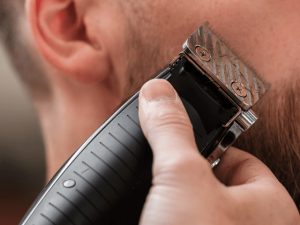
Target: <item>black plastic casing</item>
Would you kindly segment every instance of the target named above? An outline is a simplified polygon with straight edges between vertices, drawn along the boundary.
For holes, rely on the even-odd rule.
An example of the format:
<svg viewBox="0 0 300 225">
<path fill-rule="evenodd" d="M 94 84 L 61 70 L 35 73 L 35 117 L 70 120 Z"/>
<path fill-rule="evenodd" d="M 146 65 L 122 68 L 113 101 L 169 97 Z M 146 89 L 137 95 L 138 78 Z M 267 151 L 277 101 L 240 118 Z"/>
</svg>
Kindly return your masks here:
<svg viewBox="0 0 300 225">
<path fill-rule="evenodd" d="M 65 164 L 44 189 L 20 224 L 25 225 L 52 225 L 123 224 L 138 224 L 141 211 L 151 184 L 151 175 L 152 153 L 140 127 L 138 115 L 138 92 L 122 106 Z M 159 74 L 157 78 L 167 79 L 174 87 L 183 101 L 194 127 L 195 138 L 200 152 L 206 157 L 216 148 L 228 128 L 222 126 L 228 123 L 238 111 L 238 107 L 229 100 L 208 77 L 195 68 L 183 55 L 176 63 Z"/>
</svg>

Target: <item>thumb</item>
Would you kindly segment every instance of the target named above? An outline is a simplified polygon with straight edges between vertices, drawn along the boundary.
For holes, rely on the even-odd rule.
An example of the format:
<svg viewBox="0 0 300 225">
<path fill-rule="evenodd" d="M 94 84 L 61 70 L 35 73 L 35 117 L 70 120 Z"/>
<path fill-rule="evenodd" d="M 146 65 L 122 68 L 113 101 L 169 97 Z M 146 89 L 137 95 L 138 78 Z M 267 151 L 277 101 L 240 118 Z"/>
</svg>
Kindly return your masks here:
<svg viewBox="0 0 300 225">
<path fill-rule="evenodd" d="M 154 175 L 163 169 L 173 167 L 184 164 L 188 164 L 196 161 L 201 164 L 205 165 L 205 167 L 209 168 L 208 163 L 198 152 L 193 133 L 192 125 L 185 109 L 178 95 L 169 82 L 165 80 L 160 80 L 156 79 L 146 83 L 141 90 L 139 100 L 140 104 L 139 111 L 139 115 L 142 129 L 154 153 L 154 165 L 153 169 Z"/>
</svg>

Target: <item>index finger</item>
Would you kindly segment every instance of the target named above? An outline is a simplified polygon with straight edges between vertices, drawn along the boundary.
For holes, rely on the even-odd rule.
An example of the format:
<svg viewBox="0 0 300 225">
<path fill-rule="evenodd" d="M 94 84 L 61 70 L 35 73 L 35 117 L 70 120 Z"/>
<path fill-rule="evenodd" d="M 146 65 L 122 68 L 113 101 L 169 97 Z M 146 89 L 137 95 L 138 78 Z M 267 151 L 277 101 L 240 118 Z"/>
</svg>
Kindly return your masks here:
<svg viewBox="0 0 300 225">
<path fill-rule="evenodd" d="M 231 147 L 222 157 L 220 164 L 215 168 L 215 173 L 219 180 L 226 185 L 231 186 L 240 185 L 250 183 L 257 181 L 261 181 L 263 179 L 272 179 L 276 180 L 276 178 L 267 166 L 263 164 L 260 160 L 250 154 L 246 152 L 233 147 Z"/>
</svg>

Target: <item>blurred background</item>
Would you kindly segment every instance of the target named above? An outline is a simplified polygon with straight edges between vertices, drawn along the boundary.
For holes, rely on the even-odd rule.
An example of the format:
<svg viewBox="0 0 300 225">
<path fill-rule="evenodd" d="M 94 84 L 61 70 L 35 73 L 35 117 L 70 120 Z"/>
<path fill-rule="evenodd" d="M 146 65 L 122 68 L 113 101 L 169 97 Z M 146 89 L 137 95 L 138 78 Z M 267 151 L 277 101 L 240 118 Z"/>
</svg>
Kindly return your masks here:
<svg viewBox="0 0 300 225">
<path fill-rule="evenodd" d="M 7 225 L 11 225 L 18 224 L 21 218 L 43 186 L 45 180 L 44 176 L 45 172 L 44 153 L 41 135 L 37 122 L 37 119 L 28 95 L 22 86 L 17 77 L 1 44 L 0 45 L 0 135 L 0 224 Z"/>
</svg>

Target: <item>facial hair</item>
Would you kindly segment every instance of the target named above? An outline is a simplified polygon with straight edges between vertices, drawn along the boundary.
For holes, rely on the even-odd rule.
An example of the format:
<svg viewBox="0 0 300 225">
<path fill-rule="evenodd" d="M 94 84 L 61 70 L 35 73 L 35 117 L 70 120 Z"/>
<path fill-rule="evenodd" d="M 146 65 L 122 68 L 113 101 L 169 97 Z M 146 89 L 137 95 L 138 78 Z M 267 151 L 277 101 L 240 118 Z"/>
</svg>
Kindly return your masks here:
<svg viewBox="0 0 300 225">
<path fill-rule="evenodd" d="M 255 125 L 248 131 L 242 135 L 237 142 L 236 146 L 253 154 L 264 162 L 269 167 L 279 180 L 286 188 L 295 201 L 300 210 L 300 175 L 299 171 L 300 165 L 300 79 L 298 75 L 293 75 L 291 79 L 281 81 L 281 83 L 275 83 L 269 92 L 253 109 L 259 114 L 259 119 Z"/>
<path fill-rule="evenodd" d="M 300 210 L 300 175 L 299 171 L 300 165 L 300 78 L 299 73 L 295 73 L 295 75 L 287 74 L 290 79 L 285 79 L 283 75 L 280 83 L 274 83 L 270 90 L 254 108 L 260 118 L 254 126 L 240 137 L 235 145 L 241 149 L 251 153 L 257 157 L 269 167 L 278 179 L 286 188 L 295 201 Z M 160 46 L 160 40 L 156 38 L 147 32 L 142 33 L 136 31 L 136 22 L 128 20 L 128 39 L 127 72 L 128 82 L 124 96 L 129 96 L 138 90 L 146 80 L 152 77 L 178 54 L 177 48 L 173 48 L 167 50 Z M 141 16 L 140 20 L 146 20 L 143 22 L 139 21 L 139 24 L 144 24 L 144 29 L 147 30 L 147 22 L 145 17 Z"/>
</svg>

